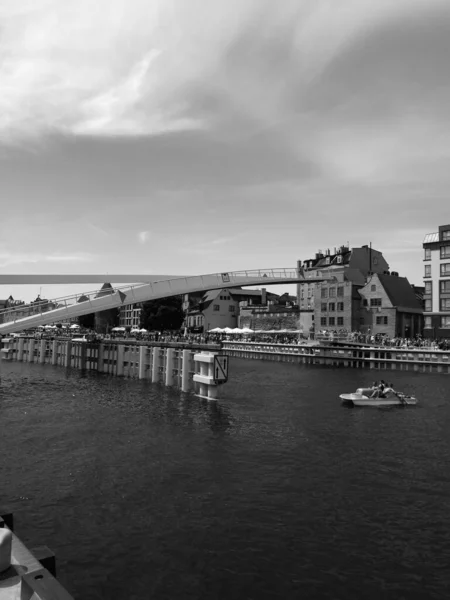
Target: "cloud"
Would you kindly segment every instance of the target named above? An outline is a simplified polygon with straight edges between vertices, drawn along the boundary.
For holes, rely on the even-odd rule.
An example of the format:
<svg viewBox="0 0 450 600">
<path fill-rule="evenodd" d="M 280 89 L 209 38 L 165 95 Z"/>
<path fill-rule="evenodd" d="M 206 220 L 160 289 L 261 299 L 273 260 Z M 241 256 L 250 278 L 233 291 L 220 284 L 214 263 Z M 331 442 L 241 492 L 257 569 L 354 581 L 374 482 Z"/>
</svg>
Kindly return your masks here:
<svg viewBox="0 0 450 600">
<path fill-rule="evenodd" d="M 138 238 L 140 243 L 144 244 L 149 239 L 150 233 L 149 231 L 142 231 L 138 233 Z"/>
<path fill-rule="evenodd" d="M 2 35 L 0 42 L 2 94 L 0 98 L 0 133 L 4 143 L 43 136 L 57 132 L 71 135 L 130 136 L 152 135 L 176 131 L 221 129 L 222 135 L 240 135 L 245 131 L 276 126 L 281 121 L 294 119 L 300 114 L 309 115 L 302 98 L 324 75 L 339 56 L 350 51 L 355 40 L 361 40 L 388 21 L 404 21 L 446 4 L 446 0 L 343 0 L 338 4 L 329 0 L 284 0 L 282 8 L 271 0 L 186 1 L 182 0 L 97 0 L 94 8 L 91 0 L 16 0 L 1 7 Z"/>
</svg>

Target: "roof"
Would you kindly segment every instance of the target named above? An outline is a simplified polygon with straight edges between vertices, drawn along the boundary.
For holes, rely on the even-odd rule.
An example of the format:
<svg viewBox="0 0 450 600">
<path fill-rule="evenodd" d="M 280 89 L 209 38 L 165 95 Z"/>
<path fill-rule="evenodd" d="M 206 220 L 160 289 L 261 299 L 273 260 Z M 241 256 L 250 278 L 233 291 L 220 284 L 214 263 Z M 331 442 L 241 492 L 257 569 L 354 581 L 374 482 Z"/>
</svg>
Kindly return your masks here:
<svg viewBox="0 0 450 600">
<path fill-rule="evenodd" d="M 439 240 L 439 234 L 437 231 L 436 233 L 432 233 L 426 234 L 426 235 L 423 241 L 424 245 L 426 243 L 431 243 L 438 242 Z"/>
<path fill-rule="evenodd" d="M 423 312 L 420 304 L 412 287 L 407 278 L 383 274 L 378 274 L 379 281 L 383 286 L 393 306 L 402 311 L 403 312 Z"/>
<path fill-rule="evenodd" d="M 366 282 L 365 278 L 363 274 L 359 269 L 351 268 L 347 268 L 344 273 L 344 279 L 353 283 L 353 284 L 360 285 L 364 286 Z"/>
</svg>

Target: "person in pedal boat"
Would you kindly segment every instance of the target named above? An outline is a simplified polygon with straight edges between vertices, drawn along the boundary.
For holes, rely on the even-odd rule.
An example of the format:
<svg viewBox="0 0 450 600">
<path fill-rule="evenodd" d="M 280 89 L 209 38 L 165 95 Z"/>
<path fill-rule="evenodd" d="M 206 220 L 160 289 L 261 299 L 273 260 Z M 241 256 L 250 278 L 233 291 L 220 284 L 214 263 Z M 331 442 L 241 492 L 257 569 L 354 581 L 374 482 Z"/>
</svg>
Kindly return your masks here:
<svg viewBox="0 0 450 600">
<path fill-rule="evenodd" d="M 384 397 L 384 392 L 386 385 L 384 381 L 382 379 L 379 384 L 376 387 L 376 388 L 370 397 L 370 398 L 383 397 Z"/>
</svg>

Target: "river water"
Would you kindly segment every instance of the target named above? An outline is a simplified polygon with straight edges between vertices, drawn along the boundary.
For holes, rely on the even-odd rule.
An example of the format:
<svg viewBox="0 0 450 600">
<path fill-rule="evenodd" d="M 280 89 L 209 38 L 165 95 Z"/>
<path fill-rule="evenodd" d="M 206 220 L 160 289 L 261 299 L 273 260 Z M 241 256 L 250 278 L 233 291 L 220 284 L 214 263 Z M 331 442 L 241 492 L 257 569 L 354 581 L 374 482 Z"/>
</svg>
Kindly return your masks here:
<svg viewBox="0 0 450 600">
<path fill-rule="evenodd" d="M 229 383 L 221 388 L 222 398 L 216 404 L 145 382 L 43 365 L 3 362 L 0 389 L 1 507 L 14 511 L 17 534 L 31 547 L 46 544 L 56 553 L 59 580 L 78 600 L 101 599 L 316 599 L 408 599 L 449 598 L 450 586 L 450 377 L 397 371 L 391 376 L 397 389 L 416 394 L 421 402 L 416 408 L 347 408 L 340 403 L 339 394 L 370 383 L 374 376 L 388 378 L 380 372 L 231 359 Z"/>
</svg>

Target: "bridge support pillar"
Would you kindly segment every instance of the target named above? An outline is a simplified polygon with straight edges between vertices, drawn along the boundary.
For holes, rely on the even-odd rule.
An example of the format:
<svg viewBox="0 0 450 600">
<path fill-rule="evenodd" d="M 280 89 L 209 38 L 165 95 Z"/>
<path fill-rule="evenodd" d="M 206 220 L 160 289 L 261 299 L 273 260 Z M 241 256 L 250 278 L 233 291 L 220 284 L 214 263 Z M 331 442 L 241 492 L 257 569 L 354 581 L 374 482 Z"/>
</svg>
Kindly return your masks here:
<svg viewBox="0 0 450 600">
<path fill-rule="evenodd" d="M 34 353 L 35 343 L 35 339 L 31 338 L 30 338 L 28 346 L 28 362 L 34 362 Z"/>
<path fill-rule="evenodd" d="M 166 348 L 166 355 L 165 368 L 166 366 L 165 375 L 165 386 L 173 386 L 173 380 L 174 358 L 174 348 Z"/>
<path fill-rule="evenodd" d="M 17 360 L 19 361 L 23 361 L 24 353 L 24 338 L 20 337 L 18 343 L 18 349 Z"/>
<path fill-rule="evenodd" d="M 52 365 L 56 365 L 57 364 L 58 346 L 58 342 L 55 338 L 52 343 L 51 362 Z"/>
<path fill-rule="evenodd" d="M 97 367 L 97 371 L 103 373 L 104 371 L 104 344 L 100 343 L 98 347 Z"/>
<path fill-rule="evenodd" d="M 118 344 L 117 347 L 116 371 L 118 377 L 119 376 L 123 376 L 124 374 L 124 356 L 125 346 L 122 344 Z"/>
<path fill-rule="evenodd" d="M 194 355 L 194 360 L 196 364 L 196 373 L 193 378 L 199 385 L 199 392 L 198 396 L 208 399 L 213 400 L 217 399 L 217 385 L 214 376 L 214 358 L 217 353 L 203 352 L 202 353 Z"/>
<path fill-rule="evenodd" d="M 190 375 L 191 353 L 189 350 L 182 350 L 182 368 L 181 387 L 181 391 L 186 392 L 190 392 Z"/>
<path fill-rule="evenodd" d="M 139 363 L 138 378 L 140 379 L 144 379 L 145 377 L 145 363 L 146 359 L 147 349 L 145 346 L 141 345 L 139 348 Z"/>
<path fill-rule="evenodd" d="M 39 363 L 44 365 L 45 361 L 46 341 L 45 339 L 41 339 L 40 343 L 39 358 Z"/>
<path fill-rule="evenodd" d="M 161 348 L 157 347 L 153 347 L 152 358 L 152 382 L 159 382 L 160 380 L 160 374 L 159 370 L 160 364 L 160 356 Z"/>
<path fill-rule="evenodd" d="M 72 342 L 73 341 L 69 340 L 68 340 L 65 345 L 65 353 L 64 366 L 66 367 L 70 367 L 71 365 Z"/>
</svg>

